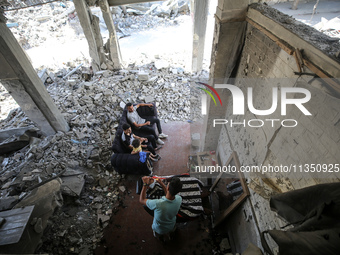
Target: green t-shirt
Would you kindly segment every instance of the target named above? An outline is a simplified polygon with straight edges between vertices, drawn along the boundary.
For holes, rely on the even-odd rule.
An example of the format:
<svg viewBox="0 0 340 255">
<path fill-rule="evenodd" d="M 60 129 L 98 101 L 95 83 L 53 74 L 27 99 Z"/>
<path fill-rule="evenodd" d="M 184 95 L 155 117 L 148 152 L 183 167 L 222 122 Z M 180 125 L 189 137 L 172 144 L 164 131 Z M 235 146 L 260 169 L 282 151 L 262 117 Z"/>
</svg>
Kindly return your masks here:
<svg viewBox="0 0 340 255">
<path fill-rule="evenodd" d="M 174 200 L 171 200 L 167 199 L 164 195 L 162 198 L 158 199 L 148 199 L 146 203 L 147 207 L 152 210 L 154 210 L 154 218 L 152 226 L 152 228 L 156 233 L 161 234 L 159 235 L 165 234 L 173 230 L 174 227 L 176 222 L 176 216 L 180 208 L 182 202 L 182 198 L 178 195 L 176 195 Z"/>
</svg>

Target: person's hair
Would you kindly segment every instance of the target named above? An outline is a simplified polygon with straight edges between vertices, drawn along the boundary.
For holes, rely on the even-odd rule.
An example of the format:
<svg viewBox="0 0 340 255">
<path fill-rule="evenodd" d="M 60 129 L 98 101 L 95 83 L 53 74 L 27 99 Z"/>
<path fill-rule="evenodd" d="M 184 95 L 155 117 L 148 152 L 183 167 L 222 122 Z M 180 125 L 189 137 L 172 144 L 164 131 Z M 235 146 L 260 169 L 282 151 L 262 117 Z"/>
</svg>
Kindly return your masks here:
<svg viewBox="0 0 340 255">
<path fill-rule="evenodd" d="M 169 185 L 169 191 L 172 196 L 174 196 L 182 190 L 182 183 L 178 177 L 173 177 L 171 180 L 171 181 Z"/>
<path fill-rule="evenodd" d="M 126 130 L 130 128 L 131 126 L 129 124 L 125 123 L 122 125 L 123 130 Z"/>
<path fill-rule="evenodd" d="M 129 103 L 126 104 L 127 107 L 129 107 L 133 104 L 129 102 Z"/>
<path fill-rule="evenodd" d="M 140 143 L 139 139 L 135 139 L 132 141 L 132 145 L 134 148 L 138 148 L 140 145 Z"/>
</svg>

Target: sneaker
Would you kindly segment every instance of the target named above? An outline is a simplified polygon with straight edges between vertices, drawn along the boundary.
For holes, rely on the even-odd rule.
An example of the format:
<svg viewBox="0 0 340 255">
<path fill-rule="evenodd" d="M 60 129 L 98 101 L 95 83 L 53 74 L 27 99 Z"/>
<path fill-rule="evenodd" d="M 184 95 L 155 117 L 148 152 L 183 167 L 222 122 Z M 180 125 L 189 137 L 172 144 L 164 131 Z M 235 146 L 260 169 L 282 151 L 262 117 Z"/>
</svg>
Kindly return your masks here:
<svg viewBox="0 0 340 255">
<path fill-rule="evenodd" d="M 162 159 L 160 158 L 162 157 L 158 154 L 155 155 L 158 160 Z"/>
<path fill-rule="evenodd" d="M 163 133 L 161 133 L 160 135 L 159 133 L 159 138 L 167 138 L 169 136 Z"/>
<path fill-rule="evenodd" d="M 159 145 L 159 147 L 158 145 L 156 149 L 155 147 L 155 151 L 156 151 L 162 148 L 163 146 L 164 145 Z"/>
<path fill-rule="evenodd" d="M 161 139 L 160 141 L 160 137 L 156 142 L 157 144 L 164 145 L 164 143 Z"/>
<path fill-rule="evenodd" d="M 159 160 L 156 158 L 150 157 L 150 160 L 156 162 Z"/>
</svg>

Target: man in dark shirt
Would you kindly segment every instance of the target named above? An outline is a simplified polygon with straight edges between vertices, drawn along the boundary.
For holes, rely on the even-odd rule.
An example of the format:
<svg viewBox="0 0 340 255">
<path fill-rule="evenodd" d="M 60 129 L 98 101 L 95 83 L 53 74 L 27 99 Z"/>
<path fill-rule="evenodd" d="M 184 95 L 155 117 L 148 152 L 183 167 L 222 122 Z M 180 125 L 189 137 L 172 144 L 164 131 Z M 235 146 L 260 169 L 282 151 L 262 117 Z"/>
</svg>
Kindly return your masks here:
<svg viewBox="0 0 340 255">
<path fill-rule="evenodd" d="M 142 145 L 142 147 L 147 148 L 148 151 L 157 156 L 158 159 L 160 155 L 156 154 L 155 150 L 159 149 L 160 147 L 157 148 L 157 145 L 155 139 L 152 135 L 150 135 L 146 137 L 139 137 L 132 133 L 131 127 L 129 124 L 125 123 L 122 127 L 123 127 L 123 132 L 121 138 L 124 145 L 130 150 L 132 150 L 133 149 L 132 142 L 134 139 L 138 139 L 141 141 Z"/>
</svg>

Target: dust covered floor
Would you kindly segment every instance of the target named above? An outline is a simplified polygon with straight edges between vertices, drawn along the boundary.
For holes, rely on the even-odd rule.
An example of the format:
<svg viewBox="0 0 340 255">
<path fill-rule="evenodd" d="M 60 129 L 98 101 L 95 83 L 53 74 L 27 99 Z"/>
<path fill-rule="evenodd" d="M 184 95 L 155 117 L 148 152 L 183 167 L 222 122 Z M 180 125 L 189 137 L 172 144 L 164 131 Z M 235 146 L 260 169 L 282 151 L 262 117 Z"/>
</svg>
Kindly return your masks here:
<svg viewBox="0 0 340 255">
<path fill-rule="evenodd" d="M 214 249 L 213 239 L 211 237 L 210 221 L 207 215 L 193 221 L 179 224 L 176 233 L 175 239 L 164 244 L 153 236 L 151 227 L 153 218 L 142 207 L 139 202 L 139 195 L 136 194 L 136 182 L 140 176 L 127 176 L 123 181 L 122 185 L 126 186 L 126 190 L 122 198 L 122 202 L 115 214 L 111 218 L 110 223 L 104 232 L 104 237 L 101 243 L 95 251 L 95 255 L 108 254 L 212 254 Z M 163 158 L 154 164 L 154 175 L 167 175 L 180 174 L 188 172 L 187 165 L 188 156 L 190 153 L 190 124 L 186 122 L 172 122 L 163 125 L 163 132 L 169 135 L 168 139 L 164 139 L 166 145 L 158 152 Z"/>
</svg>

